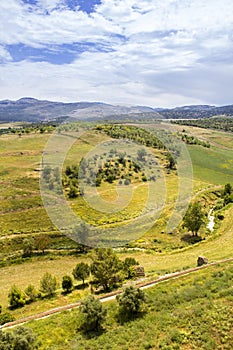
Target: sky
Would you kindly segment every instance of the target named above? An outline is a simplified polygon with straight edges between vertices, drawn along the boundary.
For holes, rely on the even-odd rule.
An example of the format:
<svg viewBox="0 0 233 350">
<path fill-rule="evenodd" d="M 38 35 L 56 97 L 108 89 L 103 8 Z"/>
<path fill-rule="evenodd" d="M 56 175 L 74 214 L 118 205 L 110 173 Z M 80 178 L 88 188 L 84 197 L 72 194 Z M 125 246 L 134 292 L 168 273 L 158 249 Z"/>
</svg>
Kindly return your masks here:
<svg viewBox="0 0 233 350">
<path fill-rule="evenodd" d="M 233 0 L 73 0 L 0 0 L 0 100 L 7 99 L 16 100 L 25 96 L 55 101 L 71 102 L 78 101 L 96 101 L 114 104 L 143 105 L 154 107 L 170 107 L 197 104 L 226 105 L 233 103 L 233 14 Z"/>
</svg>

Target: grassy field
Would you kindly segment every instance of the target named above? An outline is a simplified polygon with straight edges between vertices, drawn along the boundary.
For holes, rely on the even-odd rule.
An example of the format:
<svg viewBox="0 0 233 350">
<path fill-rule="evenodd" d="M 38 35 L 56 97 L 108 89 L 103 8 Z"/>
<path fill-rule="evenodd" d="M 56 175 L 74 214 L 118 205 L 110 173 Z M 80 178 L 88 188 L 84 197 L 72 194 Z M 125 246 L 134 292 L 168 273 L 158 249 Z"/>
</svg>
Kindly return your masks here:
<svg viewBox="0 0 233 350">
<path fill-rule="evenodd" d="M 144 312 L 135 319 L 122 324 L 117 320 L 118 310 L 116 301 L 104 304 L 104 308 L 108 311 L 107 319 L 104 325 L 104 330 L 98 334 L 94 333 L 86 335 L 77 330 L 80 323 L 79 310 L 68 311 L 56 316 L 50 317 L 44 320 L 34 321 L 27 324 L 38 336 L 39 350 L 83 349 L 90 350 L 103 349 L 119 350 L 150 349 L 177 350 L 182 349 L 186 350 L 197 349 L 209 350 L 218 349 L 230 350 L 233 346 L 233 291 L 232 287 L 233 269 L 233 263 L 222 266 L 215 266 L 172 281 L 162 283 L 146 291 L 147 299 L 147 304 L 144 308 Z"/>
<path fill-rule="evenodd" d="M 1 260 L 14 253 L 21 254 L 22 244 L 22 237 L 35 235 L 44 232 L 54 235 L 57 231 L 48 216 L 41 201 L 39 187 L 39 167 L 43 150 L 50 135 L 46 134 L 28 134 L 21 137 L 14 135 L 1 135 L 0 140 L 0 255 Z M 185 231 L 165 233 L 166 223 L 171 213 L 177 193 L 177 176 L 175 170 L 169 174 L 165 173 L 166 187 L 166 204 L 159 219 L 153 227 L 137 242 L 132 242 L 131 248 L 139 247 L 143 250 L 118 250 L 118 254 L 122 259 L 129 255 L 135 257 L 145 268 L 147 275 L 160 274 L 183 269 L 187 267 L 196 266 L 197 255 L 206 255 L 210 261 L 232 256 L 233 236 L 233 208 L 229 206 L 224 213 L 224 220 L 218 223 L 217 230 L 211 235 L 206 235 L 206 239 L 196 245 L 190 245 L 180 239 Z M 203 191 L 229 182 L 233 184 L 232 151 L 224 148 L 233 141 L 233 137 L 227 133 L 206 131 L 198 128 L 189 128 L 196 136 L 212 143 L 210 150 L 200 146 L 188 146 L 193 165 L 194 175 L 194 191 L 195 195 L 201 196 Z M 30 282 L 38 287 L 40 279 L 47 270 L 56 275 L 59 281 L 65 273 L 70 274 L 76 262 L 84 257 L 62 256 L 55 255 L 54 260 L 50 260 L 49 256 L 41 258 L 36 257 L 25 263 L 2 267 L 0 281 L 1 286 L 0 295 L 0 303 L 7 307 L 7 295 L 12 284 L 19 285 L 23 290 Z M 127 208 L 116 214 L 101 215 L 89 207 L 87 203 L 81 198 L 69 201 L 71 208 L 81 217 L 93 224 L 105 226 L 118 225 L 137 216 L 146 201 L 146 184 L 136 183 L 134 187 L 134 195 Z M 97 143 L 109 139 L 106 135 L 89 132 L 69 150 L 64 166 L 77 162 Z M 113 201 L 116 197 L 115 185 L 105 183 L 99 190 L 99 194 L 106 200 Z M 72 246 L 68 239 L 52 238 L 52 248 L 57 249 Z M 29 314 L 33 312 L 33 307 L 29 306 L 15 312 L 18 318 L 22 314 Z M 216 198 L 203 192 L 206 199 L 207 211 L 214 202 Z M 36 310 L 46 310 L 50 304 L 43 301 L 36 305 Z M 51 305 L 63 305 L 67 300 L 59 297 L 53 300 Z M 79 296 L 70 296 L 71 300 Z M 226 135 L 226 142 L 221 136 Z"/>
<path fill-rule="evenodd" d="M 218 236 L 214 239 L 205 241 L 180 251 L 174 251 L 174 253 L 156 253 L 152 251 L 123 250 L 118 253 L 121 259 L 130 256 L 134 257 L 138 260 L 140 264 L 144 266 L 147 275 L 162 275 L 166 273 L 172 272 L 195 266 L 199 255 L 205 255 L 210 261 L 214 261 L 229 257 L 232 257 L 233 235 L 233 206 L 224 213 L 226 218 L 223 222 L 219 230 Z M 49 260 L 45 258 L 41 261 L 35 260 L 19 265 L 8 266 L 1 269 L 1 273 L 0 282 L 2 287 L 0 293 L 0 299 L 5 308 L 7 305 L 7 296 L 10 288 L 14 283 L 24 290 L 29 283 L 33 283 L 36 287 L 39 287 L 39 281 L 45 272 L 49 272 L 55 275 L 60 282 L 64 274 L 71 274 L 76 263 L 85 258 L 75 257 L 58 257 L 57 259 Z M 53 306 L 64 305 L 64 299 L 58 299 L 53 301 L 52 305 L 42 302 L 38 302 L 36 310 L 45 311 L 48 305 Z M 34 312 L 34 303 L 30 306 L 14 312 L 17 316 L 28 315 Z"/>
<path fill-rule="evenodd" d="M 194 172 L 194 177 L 203 181 L 218 185 L 218 184 L 233 183 L 233 151 L 226 149 L 221 149 L 216 147 L 212 147 L 208 149 L 198 146 L 193 145 L 188 147 L 189 152 L 192 160 Z"/>
</svg>

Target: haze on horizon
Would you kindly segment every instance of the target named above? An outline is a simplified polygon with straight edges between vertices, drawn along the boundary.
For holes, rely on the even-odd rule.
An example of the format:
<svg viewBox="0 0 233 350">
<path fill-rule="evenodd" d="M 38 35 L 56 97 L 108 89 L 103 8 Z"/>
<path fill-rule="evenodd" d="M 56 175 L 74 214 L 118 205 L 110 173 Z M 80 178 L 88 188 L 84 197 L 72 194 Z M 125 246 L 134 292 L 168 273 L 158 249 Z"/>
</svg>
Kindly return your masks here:
<svg viewBox="0 0 233 350">
<path fill-rule="evenodd" d="M 78 101 L 98 101 L 114 104 L 143 105 L 154 107 L 172 107 L 182 105 L 199 104 L 222 105 L 232 104 L 232 94 L 233 66 L 232 62 L 233 48 L 233 3 L 229 0 L 206 0 L 165 0 L 161 1 L 139 0 L 0 0 L 0 100 L 7 99 L 16 100 L 25 96 L 55 101 L 71 102 Z"/>
</svg>

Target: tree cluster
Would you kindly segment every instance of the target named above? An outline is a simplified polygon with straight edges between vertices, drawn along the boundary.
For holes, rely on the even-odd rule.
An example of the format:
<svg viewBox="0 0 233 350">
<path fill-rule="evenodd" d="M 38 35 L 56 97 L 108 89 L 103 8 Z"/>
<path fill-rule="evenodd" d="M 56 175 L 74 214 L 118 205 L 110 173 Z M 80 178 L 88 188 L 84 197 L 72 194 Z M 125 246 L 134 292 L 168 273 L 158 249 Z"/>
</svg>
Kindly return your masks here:
<svg viewBox="0 0 233 350">
<path fill-rule="evenodd" d="M 40 291 L 39 291 L 31 284 L 28 285 L 24 291 L 23 291 L 18 287 L 15 285 L 12 286 L 8 295 L 9 302 L 10 308 L 14 309 L 16 308 L 23 307 L 26 303 L 30 303 L 35 301 L 37 299 L 44 296 L 49 297 L 53 296 L 55 294 L 57 287 L 57 282 L 55 276 L 52 276 L 50 273 L 46 272 L 40 281 Z"/>
<path fill-rule="evenodd" d="M 125 125 L 107 124 L 109 125 L 98 125 L 95 130 L 103 131 L 109 136 L 113 138 L 120 139 L 126 139 L 134 141 L 139 144 L 144 145 L 148 147 L 152 147 L 158 149 L 164 149 L 164 146 L 162 142 L 153 134 L 145 129 L 133 126 Z"/>
<path fill-rule="evenodd" d="M 224 187 L 223 193 L 222 196 L 223 197 L 224 205 L 226 205 L 230 203 L 233 203 L 233 189 L 230 183 L 227 183 Z"/>
<path fill-rule="evenodd" d="M 4 332 L 0 330 L 0 349 L 3 350 L 33 350 L 38 348 L 36 342 L 36 337 L 32 330 L 21 326 L 21 327 L 16 328 L 13 332 Z"/>
<path fill-rule="evenodd" d="M 78 281 L 82 281 L 83 285 L 85 284 L 85 280 L 89 279 L 91 273 L 92 277 L 91 284 L 105 291 L 108 291 L 122 284 L 123 279 L 130 279 L 135 277 L 135 272 L 134 267 L 139 264 L 134 258 L 128 257 L 123 261 L 120 260 L 111 248 L 96 248 L 90 252 L 91 265 L 84 262 L 79 262 L 75 267 L 72 272 L 74 279 Z M 46 272 L 40 280 L 40 289 L 38 290 L 31 284 L 28 285 L 24 291 L 15 285 L 12 286 L 8 295 L 10 309 L 22 307 L 27 303 L 33 302 L 40 298 L 51 297 L 55 295 L 58 285 L 56 277 L 47 272 Z M 62 288 L 65 293 L 69 293 L 73 290 L 74 286 L 73 280 L 68 274 L 62 277 Z M 9 322 L 8 314 L 1 318 L 3 323 Z"/>
<path fill-rule="evenodd" d="M 91 295 L 82 301 L 80 309 L 81 315 L 80 329 L 81 329 L 85 332 L 93 331 L 97 332 L 101 330 L 106 319 L 107 314 L 107 310 L 103 308 L 103 306 L 100 300 Z M 141 290 L 132 286 L 126 287 L 122 294 L 118 295 L 116 299 L 118 303 L 118 318 L 120 322 L 135 319 L 139 315 L 142 310 L 143 305 L 146 301 L 145 293 Z"/>
<path fill-rule="evenodd" d="M 53 168 L 49 165 L 46 165 L 43 167 L 42 178 L 47 187 L 51 190 L 53 190 L 57 192 L 58 193 L 62 192 L 61 191 L 60 187 L 61 187 L 60 179 L 60 175 L 59 168 L 57 167 Z M 42 160 L 43 162 L 43 157 Z"/>
<path fill-rule="evenodd" d="M 183 140 L 186 144 L 193 145 L 198 145 L 208 148 L 210 148 L 210 143 L 208 142 L 202 141 L 195 137 L 196 136 L 190 135 L 185 134 L 187 133 L 182 133 L 181 136 L 182 142 Z"/>
<path fill-rule="evenodd" d="M 44 254 L 46 249 L 48 248 L 51 242 L 51 238 L 46 234 L 40 234 L 32 238 L 33 237 L 27 238 L 26 237 L 23 241 L 23 247 L 22 245 L 23 251 L 23 257 L 28 257 L 32 256 L 33 252 L 34 249 L 38 250 L 42 252 L 42 254 Z"/>
</svg>

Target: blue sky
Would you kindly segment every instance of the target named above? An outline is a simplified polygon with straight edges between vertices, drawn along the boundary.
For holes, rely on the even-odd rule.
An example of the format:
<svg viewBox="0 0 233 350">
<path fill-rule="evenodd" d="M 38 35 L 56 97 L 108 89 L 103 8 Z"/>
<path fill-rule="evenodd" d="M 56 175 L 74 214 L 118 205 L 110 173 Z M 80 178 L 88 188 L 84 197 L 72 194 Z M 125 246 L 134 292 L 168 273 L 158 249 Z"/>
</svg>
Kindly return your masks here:
<svg viewBox="0 0 233 350">
<path fill-rule="evenodd" d="M 233 69 L 233 0 L 173 0 L 5 0 L 0 0 L 0 99 L 16 99 L 26 96 L 57 101 L 100 101 L 113 104 L 146 105 L 154 107 L 168 107 L 191 104 L 212 104 L 221 105 L 233 103 L 232 93 Z"/>
</svg>

